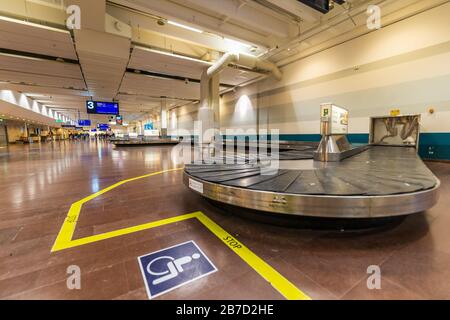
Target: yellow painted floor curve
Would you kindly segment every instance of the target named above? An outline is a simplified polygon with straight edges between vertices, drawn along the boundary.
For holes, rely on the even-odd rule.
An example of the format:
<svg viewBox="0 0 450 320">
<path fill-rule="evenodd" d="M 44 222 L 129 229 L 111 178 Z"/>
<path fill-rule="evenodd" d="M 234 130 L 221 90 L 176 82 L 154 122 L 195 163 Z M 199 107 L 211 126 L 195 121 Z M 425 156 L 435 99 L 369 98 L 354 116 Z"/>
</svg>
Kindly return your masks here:
<svg viewBox="0 0 450 320">
<path fill-rule="evenodd" d="M 75 247 L 111 238 L 166 225 L 173 223 L 195 218 L 200 222 L 252 268 L 267 281 L 287 299 L 294 300 L 310 300 L 310 298 L 268 264 L 217 224 L 200 211 L 182 215 L 112 231 L 77 239 L 72 239 L 81 210 L 83 204 L 126 183 L 164 173 L 182 170 L 182 168 L 174 168 L 123 180 L 78 201 L 72 204 L 51 250 L 53 252 Z M 229 239 L 233 239 L 232 245 L 230 245 Z"/>
</svg>

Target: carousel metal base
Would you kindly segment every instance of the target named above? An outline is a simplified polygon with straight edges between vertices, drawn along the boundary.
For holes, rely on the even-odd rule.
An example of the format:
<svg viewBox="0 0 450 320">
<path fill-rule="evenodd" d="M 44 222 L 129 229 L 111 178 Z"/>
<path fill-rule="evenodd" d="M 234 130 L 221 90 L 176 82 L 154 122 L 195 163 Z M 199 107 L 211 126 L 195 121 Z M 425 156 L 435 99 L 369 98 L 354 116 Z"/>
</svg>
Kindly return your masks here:
<svg viewBox="0 0 450 320">
<path fill-rule="evenodd" d="M 415 149 L 404 147 L 387 147 L 373 146 L 364 151 L 340 162 L 327 163 L 314 161 L 312 159 L 300 160 L 280 161 L 280 169 L 267 175 L 264 164 L 259 163 L 208 165 L 187 165 L 184 174 L 184 183 L 194 191 L 209 199 L 218 202 L 249 209 L 272 213 L 314 217 L 341 218 L 375 218 L 399 216 L 425 211 L 437 203 L 438 197 L 439 181 L 418 156 Z"/>
</svg>

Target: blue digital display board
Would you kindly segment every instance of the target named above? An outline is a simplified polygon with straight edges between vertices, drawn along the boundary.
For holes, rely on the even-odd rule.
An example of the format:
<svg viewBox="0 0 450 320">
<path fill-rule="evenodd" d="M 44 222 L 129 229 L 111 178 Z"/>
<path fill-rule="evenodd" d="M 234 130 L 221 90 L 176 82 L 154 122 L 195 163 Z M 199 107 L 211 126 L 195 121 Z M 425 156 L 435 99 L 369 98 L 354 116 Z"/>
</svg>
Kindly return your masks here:
<svg viewBox="0 0 450 320">
<path fill-rule="evenodd" d="M 98 124 L 97 126 L 100 131 L 105 131 L 109 129 L 109 125 L 107 124 Z"/>
<path fill-rule="evenodd" d="M 119 104 L 116 102 L 106 102 L 92 101 L 90 100 L 86 102 L 87 112 L 87 113 L 92 114 L 103 114 L 118 115 L 119 113 Z"/>
<path fill-rule="evenodd" d="M 304 4 L 314 9 L 319 11 L 324 14 L 328 13 L 330 10 L 330 1 L 328 0 L 297 0 Z M 345 1 L 339 0 L 335 1 L 335 2 L 342 5 Z"/>
<path fill-rule="evenodd" d="M 91 120 L 85 119 L 79 119 L 78 121 L 78 125 L 82 127 L 87 126 L 85 127 L 90 126 L 91 126 Z"/>
</svg>

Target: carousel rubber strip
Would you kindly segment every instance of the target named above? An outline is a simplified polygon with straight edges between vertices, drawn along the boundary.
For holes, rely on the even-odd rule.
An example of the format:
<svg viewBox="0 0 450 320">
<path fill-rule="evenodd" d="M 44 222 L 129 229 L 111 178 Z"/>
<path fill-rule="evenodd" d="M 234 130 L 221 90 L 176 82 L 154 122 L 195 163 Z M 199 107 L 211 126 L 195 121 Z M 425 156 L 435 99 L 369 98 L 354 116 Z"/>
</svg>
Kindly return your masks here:
<svg viewBox="0 0 450 320">
<path fill-rule="evenodd" d="M 314 159 L 314 152 L 316 151 L 319 144 L 318 142 L 297 142 L 279 141 L 279 160 L 291 160 Z M 248 159 L 251 161 L 256 159 L 256 147 L 249 148 L 251 147 L 248 145 L 241 145 L 242 149 L 239 149 L 229 142 L 229 144 L 222 147 L 232 148 L 231 156 L 227 155 L 227 159 L 235 158 L 238 159 Z M 259 142 L 260 147 L 264 145 L 263 142 Z M 267 144 L 265 151 L 269 145 L 271 144 Z M 235 149 L 236 153 L 233 153 Z M 250 152 L 249 149 L 252 149 Z"/>
<path fill-rule="evenodd" d="M 116 146 L 143 146 L 164 145 L 174 145 L 179 143 L 179 141 L 178 140 L 166 139 L 154 139 L 150 140 L 141 140 L 143 141 L 137 140 L 115 140 L 111 142 Z"/>
<path fill-rule="evenodd" d="M 326 165 L 316 162 L 310 170 L 300 169 L 280 169 L 273 175 L 262 175 L 260 164 L 200 165 L 186 165 L 184 181 L 188 187 L 191 179 L 202 184 L 201 188 L 191 188 L 206 197 L 216 201 L 251 209 L 276 213 L 311 216 L 349 218 L 359 218 L 382 217 L 404 215 L 423 211 L 433 206 L 437 201 L 440 182 L 421 160 L 413 148 L 373 146 L 363 152 L 332 165 Z M 300 162 L 309 160 L 295 160 Z"/>
</svg>

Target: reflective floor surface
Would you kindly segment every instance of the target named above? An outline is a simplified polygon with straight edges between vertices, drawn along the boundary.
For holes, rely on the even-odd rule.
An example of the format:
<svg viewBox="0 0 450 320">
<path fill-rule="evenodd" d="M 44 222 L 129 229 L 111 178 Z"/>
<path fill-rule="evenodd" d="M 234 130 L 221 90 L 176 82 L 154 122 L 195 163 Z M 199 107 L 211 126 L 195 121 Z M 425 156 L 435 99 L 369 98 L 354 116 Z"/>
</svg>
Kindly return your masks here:
<svg viewBox="0 0 450 320">
<path fill-rule="evenodd" d="M 137 257 L 184 242 L 193 240 L 217 267 L 218 271 L 160 296 L 155 299 L 285 299 L 282 295 L 197 220 L 191 219 L 83 245 L 51 253 L 51 249 L 70 208 L 71 204 L 122 180 L 180 166 L 170 152 L 173 146 L 117 148 L 107 142 L 66 142 L 41 144 L 17 145 L 0 149 L 0 299 L 148 299 Z M 240 241 L 302 291 L 313 299 L 450 299 L 450 209 L 450 163 L 426 162 L 429 167 L 442 182 L 441 196 L 437 205 L 426 212 L 410 216 L 400 223 L 387 228 L 353 231 L 310 230 L 269 225 L 245 218 L 232 211 L 226 211 L 211 204 L 185 187 L 182 182 L 182 171 L 173 171 L 126 183 L 84 204 L 77 222 L 74 239 L 85 237 L 193 212 L 200 211 Z M 67 268 L 72 265 L 79 266 L 81 271 L 81 290 L 67 289 Z M 381 268 L 381 289 L 370 290 L 367 285 L 368 269 L 372 264 Z"/>
</svg>

